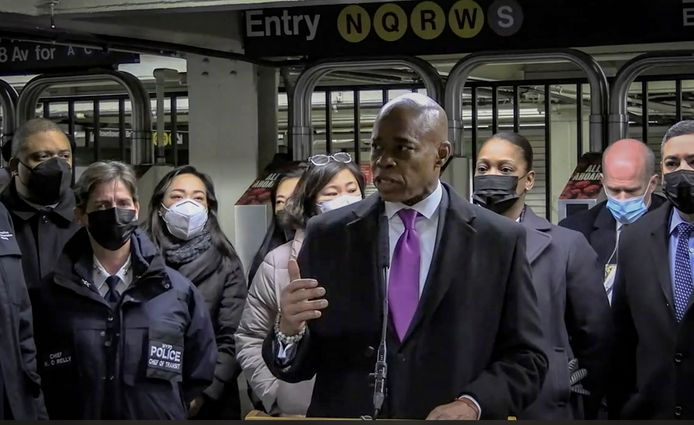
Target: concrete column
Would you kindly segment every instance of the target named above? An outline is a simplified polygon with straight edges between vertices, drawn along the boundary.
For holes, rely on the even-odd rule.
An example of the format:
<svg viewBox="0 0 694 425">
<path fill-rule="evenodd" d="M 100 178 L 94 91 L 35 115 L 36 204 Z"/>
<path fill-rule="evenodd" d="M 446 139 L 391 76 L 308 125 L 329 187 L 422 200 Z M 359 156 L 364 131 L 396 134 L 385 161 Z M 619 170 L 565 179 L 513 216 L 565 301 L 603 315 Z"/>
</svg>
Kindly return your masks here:
<svg viewBox="0 0 694 425">
<path fill-rule="evenodd" d="M 190 164 L 210 175 L 214 182 L 217 196 L 219 200 L 219 218 L 221 226 L 231 241 L 235 241 L 234 214 L 234 204 L 256 177 L 256 169 L 258 161 L 258 86 L 255 66 L 249 63 L 194 55 L 188 55 L 187 68 L 189 110 Z"/>
</svg>

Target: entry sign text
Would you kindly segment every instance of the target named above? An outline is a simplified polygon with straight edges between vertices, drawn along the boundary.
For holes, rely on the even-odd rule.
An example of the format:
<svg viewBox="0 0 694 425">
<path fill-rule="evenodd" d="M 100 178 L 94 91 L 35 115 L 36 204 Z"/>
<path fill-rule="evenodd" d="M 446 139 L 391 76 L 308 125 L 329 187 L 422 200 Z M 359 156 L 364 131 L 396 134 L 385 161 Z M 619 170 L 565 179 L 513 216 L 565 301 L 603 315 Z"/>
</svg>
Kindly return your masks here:
<svg viewBox="0 0 694 425">
<path fill-rule="evenodd" d="M 355 55 L 412 54 L 416 55 L 461 53 L 484 50 L 503 50 L 663 42 L 694 39 L 694 0 L 682 0 L 666 2 L 646 0 L 554 0 L 550 2 L 510 0 L 413 0 L 384 3 L 368 3 L 307 7 L 275 8 L 247 11 L 244 17 L 245 53 L 254 56 L 304 56 L 319 58 Z"/>
<path fill-rule="evenodd" d="M 44 71 L 50 71 L 98 67 L 108 67 L 121 63 L 134 63 L 139 62 L 139 55 L 119 52 L 108 52 L 80 47 L 24 42 L 7 39 L 1 39 L 0 44 L 0 74 L 5 75 L 16 73 L 38 73 Z"/>
</svg>

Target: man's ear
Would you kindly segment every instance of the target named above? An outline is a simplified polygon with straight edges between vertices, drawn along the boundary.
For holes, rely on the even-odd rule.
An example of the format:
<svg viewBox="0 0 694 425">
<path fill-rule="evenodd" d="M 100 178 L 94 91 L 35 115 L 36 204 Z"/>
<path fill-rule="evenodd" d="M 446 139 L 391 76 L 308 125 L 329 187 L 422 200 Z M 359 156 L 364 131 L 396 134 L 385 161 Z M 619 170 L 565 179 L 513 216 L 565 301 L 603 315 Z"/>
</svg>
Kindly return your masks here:
<svg viewBox="0 0 694 425">
<path fill-rule="evenodd" d="M 441 168 L 446 162 L 451 155 L 453 151 L 453 147 L 449 141 L 444 141 L 438 146 L 437 151 L 437 158 L 436 165 Z"/>
<path fill-rule="evenodd" d="M 534 170 L 532 170 L 527 173 L 525 187 L 526 192 L 530 192 L 533 188 L 535 183 L 536 174 Z"/>
<path fill-rule="evenodd" d="M 9 163 L 10 170 L 12 174 L 16 174 L 18 173 L 19 159 L 16 157 L 12 157 Z"/>
<path fill-rule="evenodd" d="M 75 222 L 85 227 L 88 225 L 87 216 L 85 212 L 82 208 L 78 207 L 74 207 L 74 217 Z"/>
</svg>

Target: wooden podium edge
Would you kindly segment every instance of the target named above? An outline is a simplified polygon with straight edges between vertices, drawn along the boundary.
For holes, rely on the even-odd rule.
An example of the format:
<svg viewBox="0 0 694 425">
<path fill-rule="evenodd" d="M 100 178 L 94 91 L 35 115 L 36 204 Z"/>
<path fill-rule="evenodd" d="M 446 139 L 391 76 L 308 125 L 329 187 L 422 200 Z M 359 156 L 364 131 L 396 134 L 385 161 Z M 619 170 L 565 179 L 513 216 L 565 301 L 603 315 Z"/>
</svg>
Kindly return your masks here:
<svg viewBox="0 0 694 425">
<path fill-rule="evenodd" d="M 314 417 L 296 416 L 274 417 L 267 414 L 261 411 L 257 410 L 251 410 L 244 419 L 249 421 L 256 420 L 326 420 L 331 421 L 357 420 L 355 421 L 362 420 L 359 418 L 320 418 Z M 510 421 L 515 421 L 517 418 L 514 416 L 510 416 L 506 419 Z"/>
</svg>

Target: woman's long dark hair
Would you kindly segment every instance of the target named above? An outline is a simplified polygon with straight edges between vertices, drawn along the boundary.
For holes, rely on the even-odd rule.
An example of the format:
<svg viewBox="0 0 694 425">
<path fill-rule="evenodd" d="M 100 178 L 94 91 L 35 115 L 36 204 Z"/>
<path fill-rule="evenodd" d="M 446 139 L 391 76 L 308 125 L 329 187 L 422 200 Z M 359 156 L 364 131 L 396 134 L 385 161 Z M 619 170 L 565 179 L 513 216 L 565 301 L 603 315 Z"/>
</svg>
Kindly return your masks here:
<svg viewBox="0 0 694 425">
<path fill-rule="evenodd" d="M 300 178 L 308 166 L 304 162 L 284 163 L 280 169 L 273 170 L 279 175 L 271 189 L 271 201 L 273 216 L 264 238 L 257 252 L 256 253 L 249 269 L 248 281 L 249 287 L 257 271 L 268 252 L 289 241 L 293 236 L 293 232 L 288 232 L 278 219 L 275 208 L 276 196 L 279 185 L 285 180 L 289 178 Z"/>
<path fill-rule="evenodd" d="M 159 213 L 165 194 L 174 178 L 180 175 L 189 174 L 196 176 L 202 181 L 206 189 L 208 216 L 207 227 L 210 233 L 213 244 L 224 257 L 230 259 L 238 257 L 232 244 L 224 234 L 221 229 L 218 219 L 218 201 L 215 194 L 213 182 L 207 174 L 199 172 L 195 167 L 188 165 L 178 167 L 166 174 L 156 186 L 149 205 L 150 209 L 150 213 L 147 220 L 143 226 L 157 246 L 161 249 L 161 241 L 165 238 L 170 237 L 162 218 Z"/>
<path fill-rule="evenodd" d="M 304 229 L 309 219 L 320 212 L 316 203 L 318 196 L 325 186 L 339 173 L 344 170 L 349 170 L 354 176 L 357 182 L 363 198 L 365 191 L 365 177 L 359 168 L 354 162 L 344 163 L 336 161 L 330 161 L 324 165 L 311 165 L 304 173 L 297 184 L 293 194 L 289 199 L 285 208 L 285 215 L 286 225 L 295 229 Z"/>
</svg>

